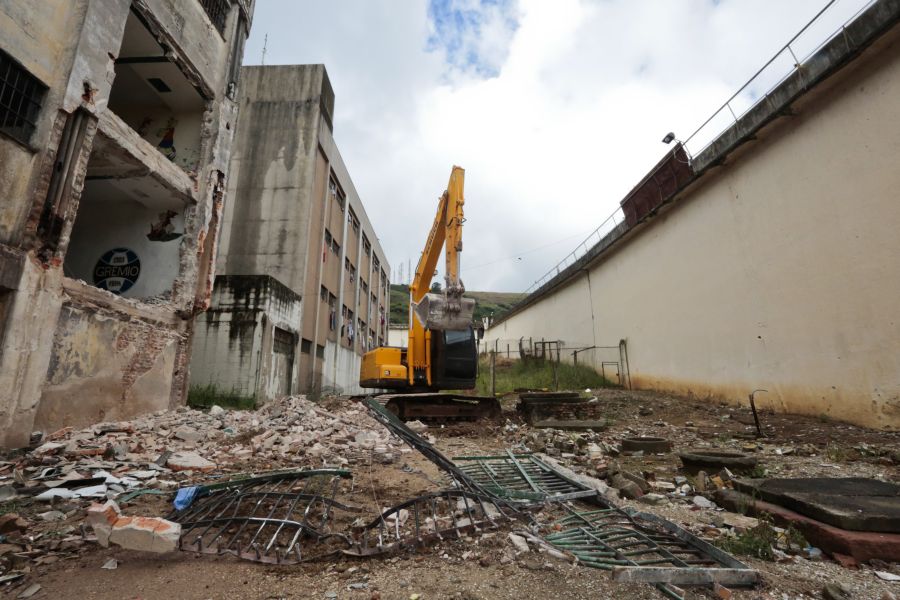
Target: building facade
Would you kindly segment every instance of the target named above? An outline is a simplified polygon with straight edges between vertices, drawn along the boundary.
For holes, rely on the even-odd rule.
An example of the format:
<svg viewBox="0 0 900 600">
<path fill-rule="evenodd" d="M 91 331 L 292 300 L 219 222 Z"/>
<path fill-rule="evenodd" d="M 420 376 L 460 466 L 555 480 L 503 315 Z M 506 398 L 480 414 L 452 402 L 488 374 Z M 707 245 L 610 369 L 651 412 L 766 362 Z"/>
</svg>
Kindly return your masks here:
<svg viewBox="0 0 900 600">
<path fill-rule="evenodd" d="M 486 331 L 486 346 L 557 340 L 563 343 L 561 359 L 592 364 L 599 372 L 609 361 L 619 366 L 623 384 L 743 404 L 754 389 L 756 406 L 831 418 L 884 429 L 900 429 L 900 235 L 900 168 L 900 1 L 878 0 L 838 32 L 689 162 L 679 146 L 621 202 L 625 218 L 581 258 L 557 274 Z"/>
<path fill-rule="evenodd" d="M 191 386 L 213 386 L 225 393 L 252 396 L 263 401 L 281 394 L 315 391 L 357 393 L 361 354 L 387 340 L 390 267 L 333 138 L 334 95 L 324 65 L 244 66 L 241 77 L 239 126 L 232 155 L 222 236 L 217 261 L 214 303 L 208 312 L 198 317 L 191 368 Z M 255 291 L 264 287 L 279 290 L 281 312 L 274 311 L 267 294 Z"/>
<path fill-rule="evenodd" d="M 0 390 L 0 445 L 26 445 L 31 432 L 131 416 L 180 404 L 185 398 L 193 316 L 208 306 L 233 133 L 236 122 L 239 67 L 253 12 L 253 0 L 45 0 L 34 2 L 0 1 Z"/>
</svg>

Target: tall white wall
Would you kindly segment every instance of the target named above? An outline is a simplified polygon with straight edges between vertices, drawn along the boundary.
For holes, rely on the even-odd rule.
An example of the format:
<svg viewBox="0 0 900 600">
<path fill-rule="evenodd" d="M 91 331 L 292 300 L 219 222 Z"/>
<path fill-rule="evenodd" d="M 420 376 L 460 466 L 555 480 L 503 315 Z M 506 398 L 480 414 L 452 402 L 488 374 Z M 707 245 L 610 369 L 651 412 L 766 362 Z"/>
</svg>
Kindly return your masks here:
<svg viewBox="0 0 900 600">
<path fill-rule="evenodd" d="M 626 338 L 632 383 L 636 386 L 745 402 L 750 390 L 764 388 L 758 403 L 783 411 L 827 416 L 865 425 L 889 428 L 900 427 L 900 191 L 900 49 L 896 42 L 875 56 L 855 64 L 804 98 L 793 117 L 777 120 L 747 149 L 701 179 L 668 210 L 616 246 L 574 281 L 487 331 L 486 340 L 530 337 L 611 345 Z"/>
</svg>

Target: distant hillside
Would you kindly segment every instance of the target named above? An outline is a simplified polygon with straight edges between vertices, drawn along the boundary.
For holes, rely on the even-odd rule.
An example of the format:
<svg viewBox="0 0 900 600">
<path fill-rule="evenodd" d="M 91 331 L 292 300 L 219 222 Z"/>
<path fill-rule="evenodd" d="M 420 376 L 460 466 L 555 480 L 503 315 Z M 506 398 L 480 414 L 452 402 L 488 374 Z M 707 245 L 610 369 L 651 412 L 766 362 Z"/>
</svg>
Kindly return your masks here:
<svg viewBox="0 0 900 600">
<path fill-rule="evenodd" d="M 506 311 L 526 295 L 522 293 L 513 293 L 466 291 L 465 297 L 473 298 L 476 302 L 474 318 L 476 322 L 480 322 L 482 317 L 487 316 L 493 313 L 497 316 Z M 409 290 L 407 285 L 391 284 L 390 323 L 395 324 L 406 324 L 408 317 L 408 308 Z"/>
</svg>

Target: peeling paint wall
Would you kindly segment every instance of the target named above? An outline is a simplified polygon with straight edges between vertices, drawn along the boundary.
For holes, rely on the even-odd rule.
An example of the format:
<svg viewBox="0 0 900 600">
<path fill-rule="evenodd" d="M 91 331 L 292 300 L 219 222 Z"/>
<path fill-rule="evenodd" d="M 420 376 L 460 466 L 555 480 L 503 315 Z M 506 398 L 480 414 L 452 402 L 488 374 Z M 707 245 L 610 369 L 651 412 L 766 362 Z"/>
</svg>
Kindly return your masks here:
<svg viewBox="0 0 900 600">
<path fill-rule="evenodd" d="M 33 426 L 39 430 L 50 430 L 70 425 L 78 426 L 108 420 L 126 419 L 134 415 L 165 409 L 169 404 L 169 392 L 177 345 L 183 341 L 176 330 L 137 318 L 126 318 L 109 311 L 81 306 L 68 302 L 63 305 L 54 336 L 46 382 Z"/>
<path fill-rule="evenodd" d="M 213 386 L 223 393 L 232 393 L 256 398 L 259 403 L 272 399 L 292 388 L 296 377 L 293 361 L 289 365 L 281 364 L 284 355 L 295 357 L 299 352 L 299 334 L 297 328 L 300 320 L 301 298 L 269 276 L 219 276 L 217 280 L 210 309 L 198 316 L 195 327 L 191 368 L 191 385 L 199 387 Z M 276 334 L 276 328 L 283 333 Z"/>
</svg>

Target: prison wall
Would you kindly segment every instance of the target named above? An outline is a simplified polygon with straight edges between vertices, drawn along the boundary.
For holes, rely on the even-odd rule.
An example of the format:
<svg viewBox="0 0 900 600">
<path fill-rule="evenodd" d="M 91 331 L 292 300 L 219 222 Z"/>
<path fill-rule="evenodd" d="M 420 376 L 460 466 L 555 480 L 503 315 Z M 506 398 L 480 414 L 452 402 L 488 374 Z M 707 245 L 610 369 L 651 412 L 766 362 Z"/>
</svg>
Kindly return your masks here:
<svg viewBox="0 0 900 600">
<path fill-rule="evenodd" d="M 758 405 L 779 411 L 825 416 L 867 426 L 900 428 L 900 203 L 897 198 L 900 187 L 900 45 L 894 31 L 844 70 L 802 97 L 788 113 L 757 132 L 753 141 L 701 176 L 655 216 L 629 232 L 564 283 L 535 298 L 487 331 L 485 341 L 525 338 L 562 340 L 566 349 L 587 345 L 614 345 L 626 339 L 628 368 L 632 386 L 738 403 L 757 387 L 768 391 L 757 396 Z M 572 353 L 562 350 L 562 360 L 572 360 Z"/>
</svg>

